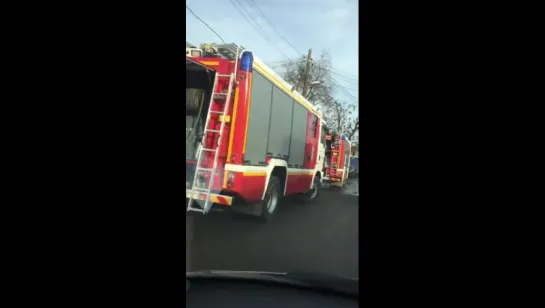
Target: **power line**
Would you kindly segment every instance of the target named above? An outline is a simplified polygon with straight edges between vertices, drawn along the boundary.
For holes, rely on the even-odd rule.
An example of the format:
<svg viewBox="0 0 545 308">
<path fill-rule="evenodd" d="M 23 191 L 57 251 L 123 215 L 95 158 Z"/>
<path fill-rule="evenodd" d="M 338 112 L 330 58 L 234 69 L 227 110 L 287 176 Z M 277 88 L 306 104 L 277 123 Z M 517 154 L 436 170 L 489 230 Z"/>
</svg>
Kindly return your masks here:
<svg viewBox="0 0 545 308">
<path fill-rule="evenodd" d="M 322 68 L 330 73 L 343 79 L 344 80 L 351 82 L 358 83 L 359 78 L 349 77 L 338 72 L 337 72 L 325 67 Z"/>
<path fill-rule="evenodd" d="M 333 81 L 332 82 L 338 89 L 342 90 L 343 93 L 350 98 L 356 103 L 357 103 L 357 98 L 350 93 L 345 87 L 339 85 Z"/>
<path fill-rule="evenodd" d="M 247 20 L 249 22 L 253 25 L 251 26 L 255 26 L 256 30 L 259 29 L 260 34 L 263 35 L 268 41 L 272 40 L 270 38 L 265 31 L 261 27 L 257 21 L 252 19 L 251 16 L 251 15 L 240 1 L 241 0 L 236 0 L 239 5 L 244 11 L 246 15 L 244 15 Z M 247 15 L 248 18 L 246 18 Z"/>
<path fill-rule="evenodd" d="M 346 87 L 344 87 L 346 90 L 350 91 L 359 92 L 359 90 L 358 89 L 354 89 Z"/>
<path fill-rule="evenodd" d="M 346 72 L 332 67 L 322 67 L 330 72 L 339 76 L 342 76 L 345 80 L 354 82 L 358 82 L 359 77 L 351 73 Z M 303 60 L 298 58 L 295 59 L 291 58 L 293 59 L 284 60 L 280 60 L 268 62 L 267 65 L 272 66 L 279 67 L 290 62 L 304 61 Z"/>
<path fill-rule="evenodd" d="M 221 41 L 225 44 L 225 42 L 223 38 L 210 26 L 205 22 L 198 16 L 192 11 L 188 5 L 186 5 L 186 8 L 199 20 L 215 34 L 219 37 Z"/>
<path fill-rule="evenodd" d="M 250 24 L 258 33 L 259 34 L 265 38 L 268 42 L 270 44 L 278 51 L 288 59 L 290 58 L 286 55 L 271 42 L 270 39 L 260 26 L 258 24 L 254 24 L 235 4 L 232 0 L 229 0 L 231 3 L 237 10 Z M 225 41 L 218 32 L 217 32 L 203 20 L 187 5 L 186 6 L 186 7 L 190 12 L 193 15 L 200 21 L 215 34 L 216 34 L 225 45 Z M 241 6 L 244 11 L 249 15 L 247 11 L 242 5 L 239 0 L 237 0 Z"/>
<path fill-rule="evenodd" d="M 345 75 L 349 78 L 356 79 L 360 78 L 358 76 L 341 70 L 331 67 L 327 68 L 332 71 L 336 71 L 339 74 Z"/>
<path fill-rule="evenodd" d="M 281 51 L 278 47 L 274 45 L 268 36 L 263 30 L 256 22 L 251 20 L 251 16 L 247 11 L 239 0 L 236 0 L 240 6 L 246 13 L 249 17 L 246 16 L 233 1 L 234 0 L 229 0 L 229 1 L 235 8 L 258 33 L 259 34 L 272 46 L 280 53 L 285 57 L 288 59 L 290 59 L 286 54 Z"/>
<path fill-rule="evenodd" d="M 280 32 L 274 25 L 270 20 L 257 5 L 254 0 L 245 0 L 249 2 L 250 2 L 253 7 L 263 18 L 271 27 L 281 39 L 289 45 L 295 52 L 299 54 L 303 54 L 288 41 Z"/>
<path fill-rule="evenodd" d="M 299 58 L 289 58 L 286 60 L 281 60 L 273 61 L 266 63 L 269 65 L 279 65 L 286 64 L 291 62 L 304 61 L 303 57 Z"/>
<path fill-rule="evenodd" d="M 358 80 L 350 79 L 344 76 L 336 74 L 336 73 L 329 71 L 331 75 L 331 77 L 338 79 L 338 80 L 346 83 L 352 85 L 357 86 L 359 85 L 359 81 Z"/>
<path fill-rule="evenodd" d="M 293 61 L 273 44 L 270 41 L 270 39 L 259 25 L 255 24 L 241 11 L 237 7 L 232 0 L 229 0 L 235 7 L 239 12 L 254 28 L 261 35 L 274 47 L 287 58 L 287 60 L 273 61 L 280 64 L 278 65 L 282 65 L 282 63 L 287 63 L 287 61 Z M 351 75 L 347 73 L 337 69 L 323 67 L 327 70 L 333 75 L 337 75 L 335 77 L 343 81 L 347 82 L 358 83 L 357 79 L 346 76 L 342 74 Z M 185 6 L 190 12 L 193 15 L 215 34 L 225 44 L 225 40 L 216 31 L 203 20 L 187 5 Z M 346 95 L 355 101 L 358 100 L 347 90 L 350 90 L 332 81 L 332 83 Z M 237 1 L 241 6 L 244 11 L 250 16 L 246 9 L 242 5 L 239 0 Z M 353 91 L 358 91 L 353 89 L 349 89 Z M 296 52 L 297 50 L 294 48 Z"/>
<path fill-rule="evenodd" d="M 340 82 L 344 82 L 349 85 L 353 86 L 357 86 L 360 84 L 359 83 L 358 79 L 348 77 L 341 74 L 335 71 L 333 71 L 325 67 L 321 67 L 321 69 L 323 69 L 327 71 L 332 79 L 332 83 L 337 87 L 342 88 L 341 90 L 344 94 L 347 91 L 353 91 L 357 92 L 360 90 L 356 89 L 353 89 L 342 86 L 337 83 L 334 82 L 333 79 L 335 79 Z M 275 69 L 284 68 L 282 64 L 277 64 L 267 63 L 271 68 Z M 348 96 L 352 95 L 349 92 Z M 355 99 L 354 97 L 351 98 Z"/>
</svg>

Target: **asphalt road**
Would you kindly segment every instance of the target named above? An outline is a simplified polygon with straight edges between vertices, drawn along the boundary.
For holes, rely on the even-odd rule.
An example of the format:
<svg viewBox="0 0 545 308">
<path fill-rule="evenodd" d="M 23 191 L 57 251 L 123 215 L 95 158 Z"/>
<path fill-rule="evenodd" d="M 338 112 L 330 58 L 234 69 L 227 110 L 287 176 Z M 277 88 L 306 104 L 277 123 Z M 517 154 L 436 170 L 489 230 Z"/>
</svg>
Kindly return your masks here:
<svg viewBox="0 0 545 308">
<path fill-rule="evenodd" d="M 245 216 L 234 213 L 213 212 L 206 216 L 197 214 L 187 217 L 186 253 L 187 257 L 186 270 L 242 270 L 283 272 L 297 270 L 309 271 L 358 278 L 358 198 L 354 191 L 358 184 L 352 184 L 343 192 L 335 188 L 323 189 L 319 198 L 315 203 L 305 205 L 288 199 L 281 203 L 273 220 L 265 224 L 257 221 L 252 217 Z"/>
</svg>

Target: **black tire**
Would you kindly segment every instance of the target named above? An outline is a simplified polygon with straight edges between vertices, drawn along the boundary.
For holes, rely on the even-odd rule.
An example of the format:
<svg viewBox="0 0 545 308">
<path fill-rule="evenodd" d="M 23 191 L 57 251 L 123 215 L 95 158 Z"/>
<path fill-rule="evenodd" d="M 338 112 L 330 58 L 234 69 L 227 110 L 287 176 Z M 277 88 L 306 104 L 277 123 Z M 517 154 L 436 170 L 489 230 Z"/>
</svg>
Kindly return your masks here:
<svg viewBox="0 0 545 308">
<path fill-rule="evenodd" d="M 280 188 L 281 186 L 279 178 L 275 176 L 271 176 L 268 183 L 267 187 L 267 191 L 264 199 L 260 202 L 261 214 L 260 216 L 261 220 L 266 222 L 271 220 L 273 218 L 274 214 L 277 210 L 279 202 L 281 195 Z"/>
<path fill-rule="evenodd" d="M 197 112 L 203 99 L 204 94 L 204 90 L 202 89 L 189 88 L 187 89 L 186 90 L 186 112 L 189 111 Z"/>
<path fill-rule="evenodd" d="M 319 177 L 315 176 L 313 180 L 313 185 L 310 191 L 305 194 L 301 200 L 305 203 L 310 203 L 317 199 L 319 197 L 321 189 L 321 182 Z"/>
</svg>

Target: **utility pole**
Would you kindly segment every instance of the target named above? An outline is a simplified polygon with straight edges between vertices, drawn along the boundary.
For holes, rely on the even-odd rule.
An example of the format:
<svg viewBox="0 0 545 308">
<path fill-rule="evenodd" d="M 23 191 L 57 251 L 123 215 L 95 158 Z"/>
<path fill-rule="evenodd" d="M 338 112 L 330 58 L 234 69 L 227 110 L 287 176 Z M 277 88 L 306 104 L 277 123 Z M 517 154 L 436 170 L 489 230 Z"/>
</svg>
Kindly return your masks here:
<svg viewBox="0 0 545 308">
<path fill-rule="evenodd" d="M 312 60 L 311 56 L 312 54 L 312 49 L 309 49 L 306 62 L 306 66 L 303 78 L 303 90 L 302 92 L 304 98 L 307 94 L 310 83 L 310 72 Z"/>
</svg>

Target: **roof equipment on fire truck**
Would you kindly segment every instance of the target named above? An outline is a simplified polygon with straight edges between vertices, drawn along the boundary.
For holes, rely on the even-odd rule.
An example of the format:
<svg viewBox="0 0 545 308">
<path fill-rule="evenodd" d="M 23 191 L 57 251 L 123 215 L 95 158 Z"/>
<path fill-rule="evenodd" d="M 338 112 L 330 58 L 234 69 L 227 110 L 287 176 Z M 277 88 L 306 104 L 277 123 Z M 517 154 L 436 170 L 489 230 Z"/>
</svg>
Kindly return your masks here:
<svg viewBox="0 0 545 308">
<path fill-rule="evenodd" d="M 202 57 L 202 53 L 203 53 L 201 49 L 189 47 L 186 47 L 186 56 L 193 57 Z"/>
<path fill-rule="evenodd" d="M 229 60 L 233 60 L 237 59 L 241 55 L 245 48 L 237 45 L 233 43 L 229 44 L 217 44 L 213 43 L 211 44 L 205 43 L 207 44 L 201 44 L 200 49 L 203 55 L 200 56 L 205 57 L 220 57 Z M 186 53 L 187 55 L 187 50 Z"/>
<path fill-rule="evenodd" d="M 245 49 L 245 48 L 232 43 L 230 44 L 225 44 L 215 45 L 215 47 L 220 55 L 229 60 L 233 60 L 239 57 Z"/>
</svg>

